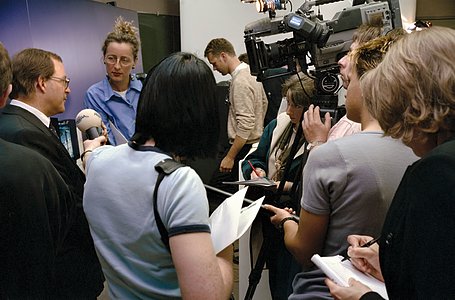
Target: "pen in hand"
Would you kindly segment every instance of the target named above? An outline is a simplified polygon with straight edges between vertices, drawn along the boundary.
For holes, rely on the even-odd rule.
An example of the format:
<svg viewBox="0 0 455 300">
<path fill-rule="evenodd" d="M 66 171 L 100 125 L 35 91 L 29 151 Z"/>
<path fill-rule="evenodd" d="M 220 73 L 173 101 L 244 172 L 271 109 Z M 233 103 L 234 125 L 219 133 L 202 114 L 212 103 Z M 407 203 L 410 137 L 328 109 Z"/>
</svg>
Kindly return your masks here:
<svg viewBox="0 0 455 300">
<path fill-rule="evenodd" d="M 256 169 L 252 164 L 250 160 L 248 160 L 248 162 L 250 166 L 254 172 L 258 177 L 262 177 Z"/>
<path fill-rule="evenodd" d="M 373 244 L 377 242 L 380 238 L 380 236 L 379 236 L 375 238 L 360 246 L 360 247 L 365 248 L 372 246 Z M 349 260 L 350 258 L 350 257 L 346 255 L 342 260 L 342 261 Z"/>
<path fill-rule="evenodd" d="M 359 247 L 365 248 L 369 247 L 375 243 L 380 239 L 380 236 L 371 240 L 365 244 L 364 244 L 361 246 Z"/>
</svg>

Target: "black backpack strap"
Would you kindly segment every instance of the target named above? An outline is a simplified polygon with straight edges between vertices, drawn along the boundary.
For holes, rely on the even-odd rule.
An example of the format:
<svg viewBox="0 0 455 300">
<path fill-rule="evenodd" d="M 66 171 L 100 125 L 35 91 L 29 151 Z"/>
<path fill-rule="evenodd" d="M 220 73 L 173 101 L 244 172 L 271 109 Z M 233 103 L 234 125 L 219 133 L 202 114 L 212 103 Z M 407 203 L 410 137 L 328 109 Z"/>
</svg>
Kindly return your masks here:
<svg viewBox="0 0 455 300">
<path fill-rule="evenodd" d="M 166 175 L 168 175 L 172 173 L 177 169 L 181 167 L 185 166 L 185 165 L 174 160 L 170 158 L 168 158 L 161 161 L 157 164 L 156 163 L 155 168 L 158 172 L 163 173 Z"/>
<path fill-rule="evenodd" d="M 179 168 L 185 165 L 177 162 L 172 159 L 168 158 L 161 161 L 155 165 L 155 168 L 159 173 L 158 177 L 153 194 L 153 207 L 155 219 L 161 236 L 161 240 L 170 252 L 169 239 L 168 233 L 166 229 L 158 212 L 157 205 L 157 198 L 158 188 L 165 176 L 170 174 Z"/>
</svg>

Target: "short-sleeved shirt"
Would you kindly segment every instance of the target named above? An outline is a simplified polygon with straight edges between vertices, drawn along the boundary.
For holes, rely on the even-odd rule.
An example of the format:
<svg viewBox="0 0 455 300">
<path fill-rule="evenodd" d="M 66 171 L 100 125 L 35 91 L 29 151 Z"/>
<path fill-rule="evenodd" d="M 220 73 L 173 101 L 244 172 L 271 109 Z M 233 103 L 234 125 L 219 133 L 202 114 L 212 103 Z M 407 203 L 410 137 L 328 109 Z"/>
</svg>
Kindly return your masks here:
<svg viewBox="0 0 455 300">
<path fill-rule="evenodd" d="M 176 271 L 170 253 L 163 243 L 155 219 L 153 209 L 153 193 L 158 174 L 155 168 L 156 164 L 169 156 L 153 147 L 142 146 L 135 150 L 128 143 L 117 147 L 107 146 L 97 148 L 87 160 L 87 180 L 84 193 L 84 208 L 100 261 L 108 283 L 111 299 L 172 299 L 181 297 Z M 189 167 L 182 167 L 164 178 L 158 190 L 157 206 L 159 214 L 170 236 L 191 232 L 210 232 L 208 215 L 209 209 L 205 190 L 201 180 L 194 170 Z"/>
<path fill-rule="evenodd" d="M 326 256 L 341 254 L 348 246 L 346 238 L 349 234 L 364 234 L 377 237 L 381 231 L 386 214 L 395 192 L 407 167 L 418 159 L 409 147 L 405 146 L 401 141 L 383 136 L 382 132 L 361 132 L 350 136 L 341 138 L 324 144 L 311 151 L 303 173 L 303 193 L 301 205 L 305 210 L 317 215 L 330 215 L 330 221 L 322 253 L 321 255 Z"/>
</svg>

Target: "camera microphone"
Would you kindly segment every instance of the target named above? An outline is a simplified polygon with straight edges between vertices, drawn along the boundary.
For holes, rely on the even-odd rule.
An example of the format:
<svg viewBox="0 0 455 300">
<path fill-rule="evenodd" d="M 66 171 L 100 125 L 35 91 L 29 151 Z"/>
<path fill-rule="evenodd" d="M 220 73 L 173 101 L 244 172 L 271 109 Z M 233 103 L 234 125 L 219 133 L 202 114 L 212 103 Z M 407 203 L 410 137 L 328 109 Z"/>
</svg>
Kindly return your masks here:
<svg viewBox="0 0 455 300">
<path fill-rule="evenodd" d="M 91 109 L 84 109 L 77 114 L 76 119 L 76 125 L 79 130 L 84 133 L 88 139 L 92 140 L 102 135 L 102 121 L 101 117 L 95 110 Z"/>
</svg>

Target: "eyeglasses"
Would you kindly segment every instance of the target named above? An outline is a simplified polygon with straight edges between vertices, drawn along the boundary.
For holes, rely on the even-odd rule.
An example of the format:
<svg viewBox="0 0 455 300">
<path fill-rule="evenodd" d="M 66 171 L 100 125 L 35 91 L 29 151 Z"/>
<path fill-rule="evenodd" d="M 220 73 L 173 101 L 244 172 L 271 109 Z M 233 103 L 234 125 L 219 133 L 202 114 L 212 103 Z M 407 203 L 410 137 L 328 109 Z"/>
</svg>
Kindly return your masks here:
<svg viewBox="0 0 455 300">
<path fill-rule="evenodd" d="M 70 79 L 71 78 L 64 77 L 66 78 L 61 78 L 53 76 L 49 78 L 57 81 L 63 82 L 65 86 L 65 90 L 66 89 L 69 87 Z"/>
<path fill-rule="evenodd" d="M 131 58 L 127 57 L 122 57 L 118 58 L 118 57 L 111 55 L 109 55 L 105 57 L 104 61 L 105 63 L 110 65 L 114 65 L 118 63 L 123 67 L 127 67 L 131 65 L 133 62 L 133 60 Z"/>
</svg>

